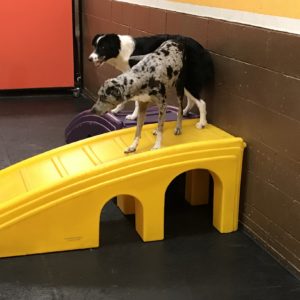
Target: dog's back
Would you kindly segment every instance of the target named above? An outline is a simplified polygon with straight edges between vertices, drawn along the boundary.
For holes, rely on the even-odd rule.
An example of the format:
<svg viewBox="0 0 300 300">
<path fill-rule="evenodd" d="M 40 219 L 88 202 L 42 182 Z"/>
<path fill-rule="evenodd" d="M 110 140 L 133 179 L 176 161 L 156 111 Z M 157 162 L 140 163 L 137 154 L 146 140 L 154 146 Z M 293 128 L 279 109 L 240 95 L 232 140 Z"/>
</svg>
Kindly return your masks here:
<svg viewBox="0 0 300 300">
<path fill-rule="evenodd" d="M 185 46 L 185 50 L 186 58 L 186 67 L 188 71 L 186 79 L 185 86 L 190 92 L 192 94 L 197 98 L 202 88 L 208 86 L 212 84 L 214 79 L 214 68 L 212 59 L 210 53 L 199 43 L 192 38 L 186 36 L 176 35 L 161 34 L 152 36 L 140 37 L 135 38 L 135 48 L 132 56 L 144 55 L 154 51 L 156 49 L 163 43 L 168 40 L 172 40 Z M 128 61 L 131 67 L 137 62 L 134 61 Z"/>
<path fill-rule="evenodd" d="M 138 63 L 128 71 L 118 76 L 117 80 L 127 86 L 127 90 L 126 97 L 133 97 L 142 94 L 148 94 L 154 96 L 161 96 L 165 97 L 167 90 L 171 87 L 176 85 L 180 76 L 183 76 L 185 55 L 185 48 L 183 44 L 173 40 L 170 40 L 165 42 L 152 53 L 147 55 Z"/>
</svg>

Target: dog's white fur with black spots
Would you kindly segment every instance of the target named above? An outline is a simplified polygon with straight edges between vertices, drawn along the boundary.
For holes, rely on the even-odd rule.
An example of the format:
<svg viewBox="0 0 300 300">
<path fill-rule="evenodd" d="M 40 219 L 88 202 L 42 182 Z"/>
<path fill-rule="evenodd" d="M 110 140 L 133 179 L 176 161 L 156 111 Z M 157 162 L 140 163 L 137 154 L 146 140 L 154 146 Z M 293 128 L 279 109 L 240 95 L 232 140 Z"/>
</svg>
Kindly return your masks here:
<svg viewBox="0 0 300 300">
<path fill-rule="evenodd" d="M 165 42 L 156 50 L 152 53 L 147 55 L 129 70 L 115 78 L 107 80 L 98 92 L 98 99 L 91 110 L 100 115 L 112 110 L 119 105 L 136 98 L 139 102 L 138 109 L 138 117 L 135 137 L 132 144 L 124 151 L 128 153 L 136 151 L 140 139 L 145 117 L 147 106 L 150 101 L 156 104 L 159 108 L 158 126 L 154 133 L 156 136 L 156 140 L 153 149 L 159 149 L 162 144 L 163 127 L 164 123 L 167 105 L 167 95 L 169 90 L 175 86 L 179 106 L 176 125 L 174 132 L 175 136 L 181 134 L 182 125 L 184 87 L 184 80 L 186 75 L 185 68 L 185 47 L 181 42 L 170 40 Z"/>
</svg>

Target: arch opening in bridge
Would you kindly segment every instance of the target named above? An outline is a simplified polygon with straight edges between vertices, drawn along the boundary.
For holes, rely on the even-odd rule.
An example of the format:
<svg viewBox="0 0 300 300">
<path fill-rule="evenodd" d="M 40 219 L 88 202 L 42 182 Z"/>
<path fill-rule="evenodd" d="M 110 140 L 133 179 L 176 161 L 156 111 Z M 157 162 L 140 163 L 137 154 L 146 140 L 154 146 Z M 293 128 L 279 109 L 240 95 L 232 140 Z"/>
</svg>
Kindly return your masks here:
<svg viewBox="0 0 300 300">
<path fill-rule="evenodd" d="M 177 175 L 171 181 L 167 188 L 165 196 L 165 233 L 166 237 L 174 237 L 182 235 L 186 235 L 199 234 L 199 232 L 206 232 L 212 230 L 212 206 L 213 198 L 214 178 L 208 170 L 202 169 L 191 169 Z"/>
<path fill-rule="evenodd" d="M 135 229 L 136 220 L 135 211 L 136 205 L 143 207 L 139 200 L 135 197 L 131 195 L 125 194 L 120 194 L 115 196 L 114 196 L 104 204 L 100 211 L 99 218 L 99 240 L 100 244 L 105 246 L 117 243 L 120 244 L 140 241 L 140 238 L 138 234 Z"/>
</svg>

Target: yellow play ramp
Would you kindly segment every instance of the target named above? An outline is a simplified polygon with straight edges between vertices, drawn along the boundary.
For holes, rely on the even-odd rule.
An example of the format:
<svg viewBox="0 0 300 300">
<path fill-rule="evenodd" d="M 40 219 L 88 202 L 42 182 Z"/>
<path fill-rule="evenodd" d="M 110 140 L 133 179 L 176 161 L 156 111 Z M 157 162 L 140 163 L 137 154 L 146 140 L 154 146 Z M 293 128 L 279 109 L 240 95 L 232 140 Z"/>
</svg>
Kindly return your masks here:
<svg viewBox="0 0 300 300">
<path fill-rule="evenodd" d="M 11 166 L 0 171 L 0 257 L 95 247 L 99 246 L 99 229 L 101 210 L 108 201 L 118 195 L 127 195 L 119 198 L 119 207 L 126 212 L 126 202 L 133 204 L 136 217 L 136 230 L 145 242 L 164 239 L 164 198 L 167 187 L 176 176 L 186 171 L 204 169 L 209 171 L 214 180 L 213 224 L 222 233 L 237 231 L 240 182 L 244 144 L 242 138 L 237 138 L 211 125 L 202 130 L 195 129 L 196 120 L 184 120 L 183 125 L 183 134 L 179 136 L 173 135 L 174 122 L 165 123 L 163 146 L 161 150 L 149 151 L 155 141 L 152 132 L 156 125 L 154 124 L 144 126 L 141 143 L 136 153 L 127 155 L 122 152 L 132 141 L 135 128 L 124 129 L 101 135 L 54 149 Z M 187 197 L 191 203 L 197 194 L 197 170 L 194 177 L 190 172 L 187 187 Z"/>
</svg>

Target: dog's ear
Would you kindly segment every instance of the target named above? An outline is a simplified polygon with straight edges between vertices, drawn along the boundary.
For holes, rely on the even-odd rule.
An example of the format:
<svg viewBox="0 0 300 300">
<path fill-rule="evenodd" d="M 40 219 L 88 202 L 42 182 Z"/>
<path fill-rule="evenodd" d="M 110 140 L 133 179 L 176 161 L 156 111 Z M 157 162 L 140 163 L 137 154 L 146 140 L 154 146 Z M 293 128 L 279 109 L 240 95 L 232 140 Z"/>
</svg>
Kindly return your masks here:
<svg viewBox="0 0 300 300">
<path fill-rule="evenodd" d="M 97 45 L 96 46 L 97 41 L 100 37 L 104 35 L 105 34 L 96 34 L 93 39 L 92 42 L 92 46 L 96 47 Z"/>
<path fill-rule="evenodd" d="M 115 99 L 120 101 L 122 98 L 122 91 L 120 86 L 116 85 L 110 87 L 108 87 L 106 91 L 106 94 L 109 95 L 113 96 Z"/>
<path fill-rule="evenodd" d="M 104 95 L 104 89 L 102 85 L 99 89 L 97 95 L 98 93 L 98 98 L 100 98 L 100 96 Z"/>
</svg>

